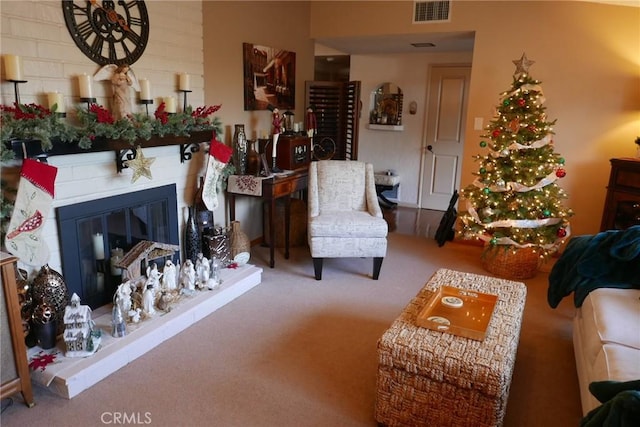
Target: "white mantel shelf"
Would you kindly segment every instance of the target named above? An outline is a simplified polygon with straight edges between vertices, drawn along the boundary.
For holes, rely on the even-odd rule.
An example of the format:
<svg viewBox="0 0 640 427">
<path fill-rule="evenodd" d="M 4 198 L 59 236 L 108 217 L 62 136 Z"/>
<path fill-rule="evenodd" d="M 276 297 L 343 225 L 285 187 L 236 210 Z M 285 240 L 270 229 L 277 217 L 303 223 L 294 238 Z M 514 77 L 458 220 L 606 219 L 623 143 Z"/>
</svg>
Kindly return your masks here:
<svg viewBox="0 0 640 427">
<path fill-rule="evenodd" d="M 98 309 L 93 314 L 96 327 L 102 330 L 102 340 L 101 347 L 94 355 L 84 358 L 63 358 L 65 345 L 60 338 L 57 344 L 58 356 L 61 361 L 48 366 L 46 372 L 36 371 L 31 372 L 32 381 L 36 384 L 46 386 L 55 393 L 69 400 L 162 343 L 250 290 L 261 283 L 262 268 L 247 264 L 236 269 L 225 269 L 221 271 L 222 284 L 219 289 L 211 291 L 200 291 L 194 296 L 181 300 L 171 311 L 142 322 L 131 329 L 125 337 L 117 338 L 111 337 L 111 309 Z M 28 350 L 29 355 L 35 354 L 42 350 L 38 346 Z"/>
<path fill-rule="evenodd" d="M 395 131 L 403 131 L 404 129 L 403 125 L 393 125 L 373 124 L 366 124 L 367 128 L 371 130 Z"/>
</svg>

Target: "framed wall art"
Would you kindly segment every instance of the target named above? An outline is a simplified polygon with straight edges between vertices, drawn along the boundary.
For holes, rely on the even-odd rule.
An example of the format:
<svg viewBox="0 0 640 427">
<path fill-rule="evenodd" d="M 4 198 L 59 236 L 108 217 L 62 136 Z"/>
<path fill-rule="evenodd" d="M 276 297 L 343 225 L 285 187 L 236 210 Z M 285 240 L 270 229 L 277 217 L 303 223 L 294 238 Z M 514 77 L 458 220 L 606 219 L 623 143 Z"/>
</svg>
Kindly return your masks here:
<svg viewBox="0 0 640 427">
<path fill-rule="evenodd" d="M 243 43 L 244 104 L 245 111 L 256 110 L 266 110 L 270 105 L 283 111 L 295 108 L 295 81 L 296 53 L 285 50 L 256 44 Z"/>
</svg>

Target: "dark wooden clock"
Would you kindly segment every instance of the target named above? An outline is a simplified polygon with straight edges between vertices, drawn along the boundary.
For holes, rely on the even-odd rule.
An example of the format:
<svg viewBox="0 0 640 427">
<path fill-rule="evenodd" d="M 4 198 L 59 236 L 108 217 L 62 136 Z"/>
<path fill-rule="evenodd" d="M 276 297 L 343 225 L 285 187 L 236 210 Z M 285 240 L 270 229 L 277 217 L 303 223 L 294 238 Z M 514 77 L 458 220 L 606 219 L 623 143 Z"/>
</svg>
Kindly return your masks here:
<svg viewBox="0 0 640 427">
<path fill-rule="evenodd" d="M 149 19 L 146 6 L 144 1 L 126 1 L 92 0 L 88 1 L 70 0 L 62 0 L 62 6 L 66 25 L 75 43 L 88 58 L 100 65 L 114 64 L 119 65 L 131 65 L 140 58 L 146 47 L 149 36 Z"/>
</svg>

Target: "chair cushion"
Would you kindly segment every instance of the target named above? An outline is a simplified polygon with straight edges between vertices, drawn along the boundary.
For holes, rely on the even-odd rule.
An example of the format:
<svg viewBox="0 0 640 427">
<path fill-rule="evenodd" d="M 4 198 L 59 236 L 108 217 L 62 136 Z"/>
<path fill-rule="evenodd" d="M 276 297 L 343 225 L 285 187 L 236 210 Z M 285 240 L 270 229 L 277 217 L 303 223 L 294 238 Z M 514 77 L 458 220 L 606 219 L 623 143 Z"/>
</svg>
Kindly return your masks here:
<svg viewBox="0 0 640 427">
<path fill-rule="evenodd" d="M 308 225 L 308 232 L 310 237 L 359 237 L 363 238 L 376 237 L 386 237 L 388 232 L 387 222 L 383 218 L 379 218 L 371 215 L 365 211 L 333 211 L 331 212 L 323 211 L 321 215 L 310 218 Z"/>
<path fill-rule="evenodd" d="M 354 161 L 328 161 L 317 163 L 317 172 L 318 200 L 320 208 L 320 213 L 338 211 L 366 211 L 365 182 L 366 184 L 365 163 Z"/>
</svg>

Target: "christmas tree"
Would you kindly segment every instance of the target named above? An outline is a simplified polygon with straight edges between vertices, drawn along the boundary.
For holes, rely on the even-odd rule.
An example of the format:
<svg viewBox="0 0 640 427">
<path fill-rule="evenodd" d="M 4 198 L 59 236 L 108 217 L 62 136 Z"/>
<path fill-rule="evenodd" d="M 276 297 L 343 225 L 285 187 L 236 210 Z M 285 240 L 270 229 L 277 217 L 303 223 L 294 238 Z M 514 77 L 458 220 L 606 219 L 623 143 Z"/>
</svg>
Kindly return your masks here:
<svg viewBox="0 0 640 427">
<path fill-rule="evenodd" d="M 490 249 L 501 247 L 515 251 L 521 248 L 531 248 L 543 258 L 555 251 L 570 234 L 568 218 L 574 213 L 561 202 L 568 196 L 557 182 L 566 175 L 564 158 L 554 151 L 552 127 L 556 121 L 548 121 L 544 105 L 545 99 L 540 82 L 529 75 L 528 70 L 533 63 L 523 54 L 520 60 L 513 61 L 516 66 L 511 89 L 501 94 L 495 117 L 490 122 L 479 146 L 487 149 L 488 154 L 473 156 L 479 165 L 475 181 L 460 192 L 464 203 L 460 212 L 461 226 L 457 233 L 466 239 L 476 238 L 484 241 Z"/>
</svg>

